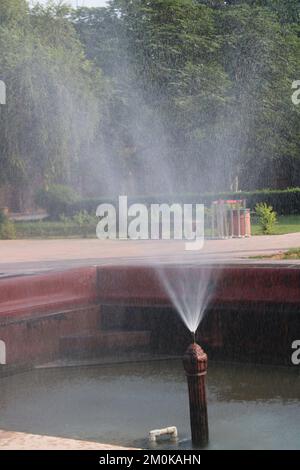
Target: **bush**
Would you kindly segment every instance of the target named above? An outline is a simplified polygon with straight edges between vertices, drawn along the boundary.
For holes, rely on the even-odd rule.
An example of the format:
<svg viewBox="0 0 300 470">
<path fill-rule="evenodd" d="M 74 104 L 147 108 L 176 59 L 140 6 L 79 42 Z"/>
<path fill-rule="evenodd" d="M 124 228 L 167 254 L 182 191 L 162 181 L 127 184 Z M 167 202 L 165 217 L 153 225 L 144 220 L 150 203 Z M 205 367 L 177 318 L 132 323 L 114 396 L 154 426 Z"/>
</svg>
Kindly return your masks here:
<svg viewBox="0 0 300 470">
<path fill-rule="evenodd" d="M 272 234 L 274 230 L 274 227 L 277 222 L 277 216 L 276 212 L 273 211 L 273 207 L 269 206 L 265 203 L 260 203 L 256 205 L 255 210 L 256 214 L 258 217 L 258 222 L 263 234 Z"/>
<path fill-rule="evenodd" d="M 68 217 L 64 215 L 60 216 L 60 220 L 64 229 L 65 234 L 68 235 L 71 227 L 75 228 L 76 233 L 84 238 L 90 237 L 91 233 L 96 233 L 96 228 L 98 221 L 97 217 L 89 214 L 88 212 L 84 210 L 77 213 L 72 216 L 74 217 Z"/>
<path fill-rule="evenodd" d="M 8 219 L 8 217 L 2 212 L 4 211 L 0 211 L 0 239 L 15 239 L 16 237 L 16 232 L 14 223 Z"/>
<path fill-rule="evenodd" d="M 96 216 L 91 215 L 86 211 L 84 210 L 79 212 L 72 217 L 72 219 L 78 227 L 79 228 L 79 232 L 82 236 L 83 238 L 87 238 L 88 236 L 91 232 L 91 228 L 94 228 L 95 234 L 96 232 L 96 228 L 98 220 L 97 220 Z"/>
<path fill-rule="evenodd" d="M 70 211 L 70 207 L 77 201 L 79 200 L 79 196 L 74 190 L 67 186 L 61 185 L 53 185 L 46 189 L 42 188 L 38 190 L 35 197 L 35 201 L 38 206 L 46 210 L 49 215 L 52 219 L 57 219 L 60 215 L 64 214 L 68 215 Z"/>
</svg>

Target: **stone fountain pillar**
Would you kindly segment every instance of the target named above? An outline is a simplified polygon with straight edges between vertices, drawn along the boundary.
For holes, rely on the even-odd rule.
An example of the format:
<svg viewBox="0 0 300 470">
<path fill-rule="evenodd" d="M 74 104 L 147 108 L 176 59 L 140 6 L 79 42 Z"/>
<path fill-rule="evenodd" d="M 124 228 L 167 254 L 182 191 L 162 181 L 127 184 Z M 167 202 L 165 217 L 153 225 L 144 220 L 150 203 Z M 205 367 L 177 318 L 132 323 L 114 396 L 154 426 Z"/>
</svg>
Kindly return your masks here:
<svg viewBox="0 0 300 470">
<path fill-rule="evenodd" d="M 194 343 L 188 347 L 183 358 L 183 363 L 187 378 L 189 393 L 190 417 L 192 440 L 193 445 L 202 447 L 208 444 L 209 437 L 207 411 L 206 388 L 205 381 L 207 370 L 207 355 L 198 344 Z"/>
</svg>

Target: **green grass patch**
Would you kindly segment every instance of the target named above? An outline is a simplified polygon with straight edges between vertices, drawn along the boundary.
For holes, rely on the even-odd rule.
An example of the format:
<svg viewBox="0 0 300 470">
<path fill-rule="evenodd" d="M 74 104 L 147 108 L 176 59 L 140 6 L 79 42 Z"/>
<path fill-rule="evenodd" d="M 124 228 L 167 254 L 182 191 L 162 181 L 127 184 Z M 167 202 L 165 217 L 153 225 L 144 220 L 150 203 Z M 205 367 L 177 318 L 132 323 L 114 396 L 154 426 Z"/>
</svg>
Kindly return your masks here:
<svg viewBox="0 0 300 470">
<path fill-rule="evenodd" d="M 259 255 L 251 257 L 249 258 L 252 259 L 257 259 L 264 260 L 262 259 L 283 260 L 296 260 L 300 259 L 300 248 L 293 248 L 284 252 L 280 252 L 270 255 Z"/>
<path fill-rule="evenodd" d="M 16 234 L 16 238 L 21 239 L 33 239 L 78 238 L 96 238 L 96 226 L 97 222 L 81 225 L 72 220 L 65 221 L 48 221 L 48 220 L 29 222 L 15 222 Z M 274 228 L 274 235 L 300 232 L 300 215 L 291 215 L 289 216 L 282 216 L 278 217 L 278 222 Z M 260 227 L 253 216 L 252 221 L 252 235 L 262 235 Z M 205 231 L 205 235 L 210 238 L 211 235 L 211 231 L 209 227 Z"/>
<path fill-rule="evenodd" d="M 300 215 L 291 215 L 287 216 L 278 216 L 278 222 L 275 224 L 273 234 L 276 235 L 300 232 Z M 253 217 L 252 222 L 252 235 L 262 235 L 261 229 L 257 222 L 255 217 Z"/>
<path fill-rule="evenodd" d="M 83 227 L 71 221 L 70 222 L 54 221 L 36 221 L 32 222 L 15 222 L 16 232 L 16 238 L 21 239 L 48 239 L 71 238 L 96 238 L 96 225 L 92 224 L 86 225 Z"/>
<path fill-rule="evenodd" d="M 281 259 L 300 259 L 300 248 L 295 248 L 288 250 L 289 251 L 283 253 L 283 258 Z"/>
</svg>

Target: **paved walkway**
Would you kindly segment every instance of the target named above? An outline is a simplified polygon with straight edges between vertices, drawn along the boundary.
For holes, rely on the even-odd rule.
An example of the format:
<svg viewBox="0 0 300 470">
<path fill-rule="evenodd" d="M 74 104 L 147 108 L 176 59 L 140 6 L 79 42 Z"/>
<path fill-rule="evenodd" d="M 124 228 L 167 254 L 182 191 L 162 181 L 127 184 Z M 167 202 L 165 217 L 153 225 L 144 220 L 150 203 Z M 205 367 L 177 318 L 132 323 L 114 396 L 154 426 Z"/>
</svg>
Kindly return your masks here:
<svg viewBox="0 0 300 470">
<path fill-rule="evenodd" d="M 86 441 L 39 435 L 28 434 L 26 433 L 6 431 L 0 430 L 0 450 L 130 450 L 127 448 L 117 446 Z"/>
<path fill-rule="evenodd" d="M 300 247 L 300 232 L 285 235 L 265 236 L 258 236 L 242 239 L 214 240 L 206 240 L 202 251 L 185 251 L 183 242 L 173 241 L 102 241 L 94 239 L 24 240 L 8 240 L 0 241 L 0 271 L 1 275 L 20 273 L 26 273 L 51 269 L 60 269 L 75 266 L 100 264 L 160 262 L 189 262 L 198 263 L 205 262 L 230 263 L 243 262 L 254 263 L 250 258 L 257 255 L 262 256 L 274 254 L 295 247 Z M 280 263 L 296 264 L 300 261 L 296 260 Z"/>
</svg>

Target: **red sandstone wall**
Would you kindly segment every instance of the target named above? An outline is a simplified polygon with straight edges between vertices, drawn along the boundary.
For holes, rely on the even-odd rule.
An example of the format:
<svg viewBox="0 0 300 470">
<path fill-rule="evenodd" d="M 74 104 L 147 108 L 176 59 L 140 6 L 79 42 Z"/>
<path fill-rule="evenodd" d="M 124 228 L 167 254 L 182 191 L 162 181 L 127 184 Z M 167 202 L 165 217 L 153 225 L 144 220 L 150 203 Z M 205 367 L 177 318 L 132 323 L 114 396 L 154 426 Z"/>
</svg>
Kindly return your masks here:
<svg viewBox="0 0 300 470">
<path fill-rule="evenodd" d="M 50 361 L 59 357 L 59 343 L 61 337 L 69 334 L 80 333 L 86 330 L 96 329 L 99 321 L 100 306 L 87 306 L 68 311 L 64 311 L 57 313 L 37 316 L 35 312 L 34 317 L 17 321 L 3 322 L 0 325 L 0 339 L 4 341 L 6 346 L 6 365 L 31 364 L 35 364 Z"/>
<path fill-rule="evenodd" d="M 0 280 L 0 321 L 10 318 L 19 318 L 37 316 L 51 312 L 55 312 L 68 308 L 72 308 L 77 305 L 87 305 L 96 302 L 97 298 L 97 279 L 95 266 L 86 268 L 80 268 L 54 273 L 49 273 L 37 275 L 7 278 Z"/>
<path fill-rule="evenodd" d="M 146 305 L 157 306 L 170 304 L 153 268 L 149 267 L 93 267 L 72 269 L 62 272 L 0 279 L 0 339 L 6 343 L 7 357 L 7 364 L 24 364 L 49 361 L 59 355 L 59 338 L 67 334 L 95 328 L 100 304 L 109 303 L 123 305 Z M 214 268 L 184 267 L 180 266 L 175 270 L 170 266 L 170 276 L 180 275 L 180 269 L 193 269 L 196 275 L 198 269 L 206 269 L 210 279 L 211 287 L 215 289 L 213 300 L 214 306 L 230 304 L 248 303 L 254 305 L 259 302 L 263 303 L 300 305 L 300 270 L 291 268 L 241 267 Z"/>
</svg>

